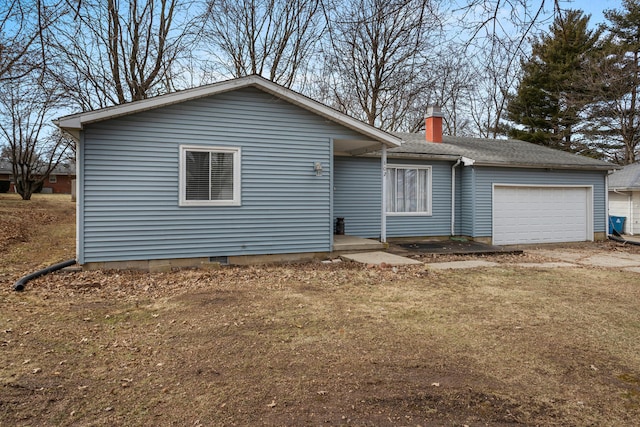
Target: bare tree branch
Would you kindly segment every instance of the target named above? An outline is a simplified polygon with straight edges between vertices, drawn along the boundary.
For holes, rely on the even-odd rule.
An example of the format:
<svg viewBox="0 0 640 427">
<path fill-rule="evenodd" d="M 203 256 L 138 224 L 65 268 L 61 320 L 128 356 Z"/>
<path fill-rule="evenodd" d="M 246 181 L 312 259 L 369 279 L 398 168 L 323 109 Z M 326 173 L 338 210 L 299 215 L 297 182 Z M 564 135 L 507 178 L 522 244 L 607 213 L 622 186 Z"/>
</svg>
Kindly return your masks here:
<svg viewBox="0 0 640 427">
<path fill-rule="evenodd" d="M 257 74 L 287 87 L 295 85 L 301 86 L 312 58 L 317 51 L 317 45 L 325 30 L 325 23 L 320 0 L 209 0 L 207 11 L 203 16 L 204 24 L 204 36 L 207 44 L 212 47 L 207 51 L 220 65 L 221 73 L 237 77 L 253 74 Z"/>
</svg>

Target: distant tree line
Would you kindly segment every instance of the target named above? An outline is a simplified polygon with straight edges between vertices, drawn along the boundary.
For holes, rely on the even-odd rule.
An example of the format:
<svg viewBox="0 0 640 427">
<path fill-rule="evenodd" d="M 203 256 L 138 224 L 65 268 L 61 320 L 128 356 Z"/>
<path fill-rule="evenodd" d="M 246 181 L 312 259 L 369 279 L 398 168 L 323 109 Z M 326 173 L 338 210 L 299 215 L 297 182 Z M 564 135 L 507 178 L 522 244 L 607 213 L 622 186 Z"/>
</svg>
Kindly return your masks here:
<svg viewBox="0 0 640 427">
<path fill-rule="evenodd" d="M 588 19 L 581 11 L 564 10 L 565 0 L 468 0 L 458 7 L 441 0 L 8 0 L 0 3 L 0 143 L 6 156 L 15 165 L 14 176 L 20 176 L 23 198 L 28 199 L 38 184 L 36 177 L 46 176 L 58 163 L 75 154 L 71 140 L 55 132 L 50 121 L 60 115 L 121 104 L 221 80 L 255 74 L 301 92 L 365 122 L 388 131 L 420 131 L 424 125 L 423 115 L 428 105 L 443 106 L 446 134 L 492 138 L 516 137 L 549 146 L 624 163 L 635 162 L 639 116 L 637 112 L 639 0 L 623 0 L 623 11 L 607 11 L 607 26 L 589 30 Z"/>
</svg>

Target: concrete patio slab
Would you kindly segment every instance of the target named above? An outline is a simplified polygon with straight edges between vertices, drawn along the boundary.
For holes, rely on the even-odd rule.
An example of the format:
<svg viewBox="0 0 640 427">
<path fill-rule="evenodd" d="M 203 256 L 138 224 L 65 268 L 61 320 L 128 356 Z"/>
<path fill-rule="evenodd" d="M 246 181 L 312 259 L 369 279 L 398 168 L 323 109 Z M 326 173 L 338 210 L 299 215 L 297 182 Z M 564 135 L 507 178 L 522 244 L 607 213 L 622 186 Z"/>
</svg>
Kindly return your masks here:
<svg viewBox="0 0 640 427">
<path fill-rule="evenodd" d="M 541 256 L 548 258 L 557 259 L 566 262 L 575 263 L 587 257 L 589 255 L 579 251 L 573 252 L 569 250 L 545 249 L 533 249 L 531 250 L 527 250 L 527 253 L 529 253 Z"/>
<path fill-rule="evenodd" d="M 468 260 L 464 261 L 458 261 L 435 263 L 430 263 L 426 265 L 431 269 L 439 270 L 454 269 L 464 269 L 473 268 L 490 267 L 494 267 L 499 265 L 499 263 L 487 261 L 479 260 Z"/>
<path fill-rule="evenodd" d="M 640 268 L 640 254 L 627 253 L 621 252 L 614 253 L 604 252 L 590 252 L 566 250 L 549 250 L 533 250 L 528 252 L 564 262 L 590 266 L 613 268 Z"/>
<path fill-rule="evenodd" d="M 630 254 L 624 254 L 622 253 L 613 255 L 607 254 L 595 254 L 580 261 L 582 263 L 594 266 L 605 267 L 640 267 L 640 255 Z"/>
<path fill-rule="evenodd" d="M 394 244 L 395 247 L 405 251 L 417 253 L 446 254 L 470 255 L 477 254 L 520 254 L 524 252 L 520 249 L 508 248 L 496 246 L 474 241 L 460 240 L 424 240 L 426 241 L 404 242 L 399 242 Z"/>
<path fill-rule="evenodd" d="M 385 249 L 387 245 L 376 240 L 347 235 L 333 235 L 333 252 L 354 251 L 367 251 L 371 250 L 376 251 L 381 249 Z"/>
<path fill-rule="evenodd" d="M 533 268 L 565 268 L 576 267 L 577 265 L 573 263 L 563 262 L 544 262 L 540 263 L 519 263 L 513 264 L 518 267 Z"/>
<path fill-rule="evenodd" d="M 342 254 L 341 257 L 346 259 L 365 264 L 379 265 L 383 263 L 394 266 L 405 265 L 413 265 L 422 264 L 422 262 L 416 260 L 385 252 L 375 251 L 377 252 L 370 252 L 346 254 Z"/>
</svg>

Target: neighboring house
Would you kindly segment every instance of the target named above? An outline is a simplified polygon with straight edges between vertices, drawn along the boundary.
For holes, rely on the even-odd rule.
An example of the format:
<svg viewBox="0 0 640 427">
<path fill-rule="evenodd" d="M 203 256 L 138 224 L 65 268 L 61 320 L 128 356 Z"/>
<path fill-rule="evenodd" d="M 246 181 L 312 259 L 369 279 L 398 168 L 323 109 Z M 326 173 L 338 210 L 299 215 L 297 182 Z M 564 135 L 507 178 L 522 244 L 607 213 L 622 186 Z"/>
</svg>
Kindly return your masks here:
<svg viewBox="0 0 640 427">
<path fill-rule="evenodd" d="M 117 267 L 148 266 L 163 260 L 177 260 L 175 266 L 217 259 L 234 263 L 252 256 L 325 254 L 333 250 L 335 218 L 344 218 L 346 234 L 380 240 L 423 237 L 447 238 L 454 235 L 499 244 L 513 244 L 594 240 L 606 237 L 606 175 L 613 165 L 519 141 L 505 141 L 462 138 L 442 138 L 442 117 L 436 109 L 427 120 L 427 134 L 390 134 L 363 123 L 293 91 L 254 75 L 100 110 L 63 117 L 56 124 L 78 140 L 77 259 L 80 264 Z"/>
<path fill-rule="evenodd" d="M 609 202 L 609 215 L 621 217 L 625 217 L 624 232 L 627 234 L 636 234 L 640 233 L 640 164 L 636 163 L 625 166 L 624 168 L 613 173 L 609 177 L 608 192 Z"/>
<path fill-rule="evenodd" d="M 75 164 L 71 163 L 66 163 L 62 164 L 59 164 L 49 176 L 43 181 L 42 193 L 57 193 L 70 194 L 72 189 L 72 180 L 76 179 Z M 15 192 L 12 165 L 9 161 L 0 161 L 0 181 L 10 181 L 9 192 Z"/>
</svg>

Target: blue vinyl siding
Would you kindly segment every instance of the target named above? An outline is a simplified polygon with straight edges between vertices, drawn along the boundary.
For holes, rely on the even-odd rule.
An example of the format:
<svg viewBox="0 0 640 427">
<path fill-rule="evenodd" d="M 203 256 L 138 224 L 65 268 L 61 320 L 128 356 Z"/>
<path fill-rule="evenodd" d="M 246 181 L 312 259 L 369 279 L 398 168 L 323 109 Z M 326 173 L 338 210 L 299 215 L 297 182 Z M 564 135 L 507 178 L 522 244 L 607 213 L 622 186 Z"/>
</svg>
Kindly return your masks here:
<svg viewBox="0 0 640 427">
<path fill-rule="evenodd" d="M 334 157 L 334 193 L 333 197 L 334 207 L 334 219 L 340 217 L 345 218 L 345 234 L 367 238 L 380 238 L 381 227 L 381 160 L 376 158 Z"/>
<path fill-rule="evenodd" d="M 345 217 L 345 234 L 370 238 L 380 238 L 381 210 L 381 168 L 380 159 L 344 157 L 336 157 L 334 161 L 334 217 Z M 419 160 L 404 160 L 389 158 L 388 165 L 399 164 L 432 166 L 432 216 L 387 216 L 387 237 L 450 236 L 451 218 L 451 163 Z"/>
<path fill-rule="evenodd" d="M 469 230 L 468 217 L 463 218 L 463 234 L 475 237 L 488 237 L 492 235 L 492 192 L 493 184 L 548 185 L 560 186 L 565 185 L 576 185 L 593 186 L 593 196 L 594 232 L 605 232 L 605 172 L 591 171 L 530 169 L 479 167 L 465 167 L 464 175 L 468 172 L 473 176 L 472 168 L 475 169 L 475 181 L 473 187 L 473 196 L 475 200 L 473 204 L 473 223 L 471 227 L 472 234 L 466 234 L 464 230 Z"/>
<path fill-rule="evenodd" d="M 462 234 L 462 216 L 464 211 L 462 207 L 463 197 L 463 187 L 461 184 L 463 170 L 463 166 L 459 165 L 455 170 L 455 199 L 455 213 L 454 234 L 458 236 Z"/>
<path fill-rule="evenodd" d="M 78 253 L 81 263 L 109 261 L 330 251 L 333 226 L 330 209 L 331 138 L 363 138 L 355 132 L 256 89 L 243 89 L 206 98 L 186 102 L 90 125 L 83 132 L 79 153 L 83 180 L 79 202 L 83 231 Z M 178 197 L 179 144 L 242 148 L 241 206 L 199 207 L 180 207 Z M 316 176 L 312 166 L 321 161 L 324 171 L 322 176 Z"/>
<path fill-rule="evenodd" d="M 465 167 L 461 165 L 460 167 L 460 178 L 455 185 L 460 186 L 461 201 L 460 199 L 459 210 L 460 214 L 456 219 L 460 235 L 474 237 L 474 222 L 476 205 L 475 204 L 475 169 L 472 167 Z"/>
</svg>

